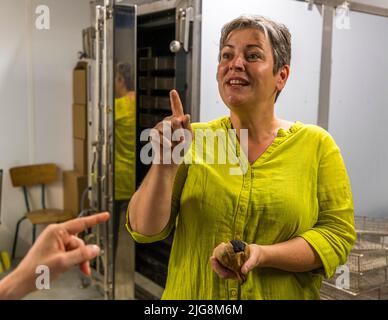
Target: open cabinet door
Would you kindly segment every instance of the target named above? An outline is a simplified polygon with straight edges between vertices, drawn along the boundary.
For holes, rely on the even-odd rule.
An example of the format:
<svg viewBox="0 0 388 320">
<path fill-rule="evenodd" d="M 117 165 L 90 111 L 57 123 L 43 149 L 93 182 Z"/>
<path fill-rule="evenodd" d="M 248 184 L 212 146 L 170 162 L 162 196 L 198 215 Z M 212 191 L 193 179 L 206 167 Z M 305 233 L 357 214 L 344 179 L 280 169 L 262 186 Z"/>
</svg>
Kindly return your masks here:
<svg viewBox="0 0 388 320">
<path fill-rule="evenodd" d="M 125 228 L 126 218 L 126 209 L 130 198 L 135 191 L 136 157 L 136 49 L 137 42 L 136 37 L 136 7 L 127 1 L 104 0 L 91 3 L 93 26 L 95 32 L 94 53 L 89 62 L 89 106 L 88 110 L 89 128 L 89 197 L 93 209 L 98 212 L 108 210 L 111 214 L 111 219 L 105 226 L 97 228 L 96 235 L 97 242 L 103 247 L 103 256 L 97 261 L 96 270 L 96 280 L 102 284 L 106 299 L 134 299 L 134 244 L 132 239 Z"/>
<path fill-rule="evenodd" d="M 113 59 L 112 64 L 113 78 L 112 82 L 114 90 L 114 105 L 113 166 L 113 263 L 114 270 L 113 277 L 114 299 L 134 299 L 134 262 L 135 250 L 133 241 L 126 229 L 126 210 L 130 199 L 135 191 L 136 183 L 136 112 L 137 107 L 136 100 L 136 65 L 137 43 L 136 38 L 137 34 L 136 27 L 136 6 L 121 1 L 114 5 L 112 13 L 113 29 Z"/>
</svg>

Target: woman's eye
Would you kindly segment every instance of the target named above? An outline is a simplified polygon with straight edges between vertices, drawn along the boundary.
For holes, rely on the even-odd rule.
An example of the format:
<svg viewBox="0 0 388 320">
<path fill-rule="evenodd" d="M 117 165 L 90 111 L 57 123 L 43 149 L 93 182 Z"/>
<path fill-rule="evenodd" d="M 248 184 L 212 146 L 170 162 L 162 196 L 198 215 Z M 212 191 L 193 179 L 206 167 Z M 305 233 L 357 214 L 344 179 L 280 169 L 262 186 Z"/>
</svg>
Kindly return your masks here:
<svg viewBox="0 0 388 320">
<path fill-rule="evenodd" d="M 261 58 L 261 55 L 257 53 L 251 53 L 247 55 L 248 59 L 252 60 L 256 60 Z"/>
<path fill-rule="evenodd" d="M 229 59 L 231 56 L 231 54 L 229 53 L 223 53 L 222 55 L 222 59 Z"/>
</svg>

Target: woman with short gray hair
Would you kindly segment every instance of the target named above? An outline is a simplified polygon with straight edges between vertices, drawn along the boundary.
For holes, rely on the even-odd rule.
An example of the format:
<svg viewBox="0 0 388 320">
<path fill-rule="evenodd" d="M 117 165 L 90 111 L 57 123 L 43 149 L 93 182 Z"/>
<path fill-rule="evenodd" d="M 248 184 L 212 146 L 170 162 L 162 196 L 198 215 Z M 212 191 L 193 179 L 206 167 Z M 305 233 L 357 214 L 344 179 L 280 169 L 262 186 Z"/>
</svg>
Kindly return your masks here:
<svg viewBox="0 0 388 320">
<path fill-rule="evenodd" d="M 228 36 L 232 31 L 246 29 L 255 29 L 260 30 L 271 43 L 274 62 L 273 69 L 275 75 L 283 66 L 291 64 L 291 35 L 288 29 L 284 24 L 280 24 L 261 16 L 241 16 L 224 25 L 222 30 L 219 47 L 219 62 L 221 58 L 220 55 Z M 280 93 L 278 92 L 276 99 Z"/>
<path fill-rule="evenodd" d="M 175 227 L 164 299 L 318 299 L 322 279 L 334 275 L 337 265 L 344 264 L 355 239 L 353 199 L 346 170 L 339 148 L 328 132 L 317 126 L 277 118 L 274 110 L 276 99 L 286 84 L 290 73 L 291 37 L 286 26 L 259 16 L 242 16 L 226 24 L 222 30 L 217 77 L 220 96 L 230 111 L 230 115 L 207 123 L 190 123 L 190 115 L 185 115 L 178 95 L 174 90 L 170 93 L 172 110 L 170 135 L 180 129 L 186 129 L 195 137 L 204 130 L 216 133 L 213 141 L 218 150 L 229 150 L 231 141 L 219 139 L 218 132 L 223 132 L 247 146 L 225 162 L 208 163 L 204 158 L 220 155 L 208 154 L 204 157 L 198 157 L 199 150 L 208 150 L 206 143 L 198 146 L 196 138 L 187 153 L 192 162 L 165 164 L 153 164 L 145 179 L 129 204 L 127 228 L 137 242 L 152 242 L 166 238 Z M 162 146 L 174 149 L 178 143 L 168 140 L 160 122 L 155 128 L 163 139 Z M 231 168 L 237 163 L 247 163 L 241 174 L 231 174 Z"/>
</svg>

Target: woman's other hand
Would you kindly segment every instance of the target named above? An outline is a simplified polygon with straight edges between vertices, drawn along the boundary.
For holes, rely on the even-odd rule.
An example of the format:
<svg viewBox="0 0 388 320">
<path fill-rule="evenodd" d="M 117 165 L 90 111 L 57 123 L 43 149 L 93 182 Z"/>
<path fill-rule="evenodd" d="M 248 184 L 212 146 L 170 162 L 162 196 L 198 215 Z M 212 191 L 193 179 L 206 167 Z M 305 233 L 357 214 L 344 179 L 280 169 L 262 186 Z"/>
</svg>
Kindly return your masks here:
<svg viewBox="0 0 388 320">
<path fill-rule="evenodd" d="M 251 270 L 260 265 L 263 257 L 262 249 L 259 245 L 255 244 L 249 244 L 249 252 L 250 252 L 248 260 L 242 265 L 240 271 L 243 275 L 247 275 Z M 225 267 L 218 261 L 216 257 L 216 253 L 224 243 L 222 243 L 213 250 L 213 254 L 210 258 L 210 263 L 213 270 L 220 278 L 225 279 L 238 279 L 237 274 L 233 271 Z"/>
</svg>

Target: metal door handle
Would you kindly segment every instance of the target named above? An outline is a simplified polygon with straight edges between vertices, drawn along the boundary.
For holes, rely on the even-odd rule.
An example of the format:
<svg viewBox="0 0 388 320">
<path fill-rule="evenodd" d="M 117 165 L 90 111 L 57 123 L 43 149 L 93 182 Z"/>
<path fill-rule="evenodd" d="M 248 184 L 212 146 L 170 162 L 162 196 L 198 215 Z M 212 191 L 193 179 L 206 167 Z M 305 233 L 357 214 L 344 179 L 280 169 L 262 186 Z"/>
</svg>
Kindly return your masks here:
<svg viewBox="0 0 388 320">
<path fill-rule="evenodd" d="M 194 21 L 194 11 L 193 7 L 188 7 L 184 9 L 180 7 L 177 19 L 177 32 L 178 40 L 173 40 L 170 44 L 170 50 L 175 53 L 179 51 L 182 47 L 187 52 L 189 52 L 190 25 L 190 23 Z"/>
</svg>

